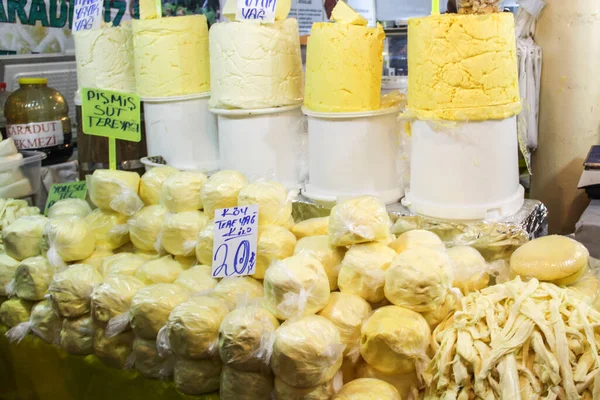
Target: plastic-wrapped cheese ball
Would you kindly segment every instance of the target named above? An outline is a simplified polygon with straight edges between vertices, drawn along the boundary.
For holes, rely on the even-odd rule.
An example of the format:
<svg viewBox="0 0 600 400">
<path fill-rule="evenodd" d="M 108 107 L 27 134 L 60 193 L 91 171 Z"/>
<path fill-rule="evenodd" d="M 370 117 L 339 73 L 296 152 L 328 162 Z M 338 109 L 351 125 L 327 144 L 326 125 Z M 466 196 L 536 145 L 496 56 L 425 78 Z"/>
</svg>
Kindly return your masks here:
<svg viewBox="0 0 600 400">
<path fill-rule="evenodd" d="M 165 256 L 155 260 L 148 261 L 138 268 L 135 276 L 147 285 L 158 283 L 173 283 L 183 270 L 182 266 L 170 256 Z"/>
<path fill-rule="evenodd" d="M 409 398 L 414 390 L 418 391 L 419 383 L 416 370 L 403 374 L 395 374 L 397 373 L 387 374 L 379 371 L 362 360 L 357 366 L 356 373 L 357 378 L 372 378 L 384 381 L 395 387 L 402 399 Z"/>
<path fill-rule="evenodd" d="M 238 303 L 249 304 L 255 299 L 262 299 L 264 294 L 263 286 L 260 282 L 249 276 L 242 276 L 238 277 L 230 277 L 222 279 L 209 294 L 209 296 L 222 299 L 228 306 L 230 310 L 234 310 L 238 305 Z"/>
<path fill-rule="evenodd" d="M 129 313 L 131 327 L 137 337 L 148 339 L 155 339 L 160 329 L 167 321 L 170 313 L 175 307 L 189 298 L 189 292 L 185 289 L 178 285 L 161 283 L 148 286 L 139 290 L 132 299 Z"/>
<path fill-rule="evenodd" d="M 207 290 L 212 289 L 217 285 L 218 281 L 212 277 L 212 269 L 210 266 L 202 265 L 197 265 L 180 273 L 178 277 L 174 282 L 174 284 L 179 285 L 187 289 L 191 292 L 201 292 Z"/>
<path fill-rule="evenodd" d="M 402 234 L 388 246 L 394 249 L 398 255 L 409 249 L 419 247 L 428 247 L 440 251 L 445 251 L 445 246 L 441 239 L 435 234 L 429 231 L 423 230 L 412 230 Z"/>
<path fill-rule="evenodd" d="M 57 343 L 62 326 L 62 319 L 55 313 L 50 301 L 46 299 L 35 304 L 31 310 L 30 319 L 25 322 L 21 322 L 6 333 L 6 337 L 12 342 L 19 342 L 25 338 L 30 331 L 43 340 L 48 343 Z"/>
<path fill-rule="evenodd" d="M 274 395 L 276 400 L 317 400 L 330 399 L 335 393 L 334 384 L 334 380 L 330 380 L 326 382 L 312 387 L 302 388 L 297 388 L 289 385 L 278 377 L 275 377 L 274 384 Z"/>
<path fill-rule="evenodd" d="M 42 249 L 42 239 L 44 228 L 49 220 L 44 216 L 24 216 L 19 218 L 2 230 L 2 237 L 4 246 L 7 255 L 17 260 L 21 261 L 27 258 L 33 257 L 41 255 Z"/>
<path fill-rule="evenodd" d="M 14 288 L 15 292 L 19 298 L 32 301 L 37 301 L 42 300 L 47 292 L 55 272 L 55 269 L 51 266 L 46 258 L 41 256 L 37 256 L 25 260 L 20 263 L 15 272 L 14 281 Z"/>
<path fill-rule="evenodd" d="M 218 342 L 220 358 L 224 365 L 235 368 L 236 370 L 250 372 L 263 372 L 270 371 L 269 358 L 271 351 L 272 341 L 279 323 L 273 315 L 263 307 L 255 306 L 250 306 L 232 310 L 223 320 L 219 329 L 219 338 Z"/>
<path fill-rule="evenodd" d="M 345 254 L 339 273 L 338 280 L 338 284 L 341 292 L 357 295 L 371 303 L 379 303 L 385 299 L 384 292 L 385 274 L 396 254 L 391 248 L 379 243 L 366 243 L 352 246 Z"/>
<path fill-rule="evenodd" d="M 205 296 L 198 296 L 184 302 L 174 308 L 170 314 L 166 324 L 166 329 L 171 350 L 176 355 L 193 359 L 205 358 L 211 356 L 216 355 L 218 350 L 218 343 L 219 327 L 223 319 L 229 311 L 228 307 L 222 300 Z"/>
<path fill-rule="evenodd" d="M 161 166 L 153 168 L 146 172 L 144 174 L 141 178 L 139 190 L 139 194 L 142 201 L 147 205 L 151 205 L 158 204 L 162 190 L 162 187 L 165 181 L 172 175 L 178 172 L 175 168 L 168 166 Z"/>
<path fill-rule="evenodd" d="M 63 349 L 69 353 L 79 355 L 86 355 L 94 353 L 94 346 L 95 328 L 91 316 L 84 316 L 76 319 L 64 319 L 62 329 L 60 335 L 60 344 Z"/>
<path fill-rule="evenodd" d="M 78 263 L 84 264 L 91 265 L 95 267 L 98 271 L 102 273 L 102 266 L 106 258 L 114 255 L 113 251 L 105 248 L 97 247 L 95 251 L 91 255 L 85 259 L 82 260 Z"/>
<path fill-rule="evenodd" d="M 163 358 L 158 354 L 156 341 L 154 340 L 135 337 L 133 344 L 133 352 L 135 369 L 141 373 L 145 377 L 155 379 L 169 377 L 172 373 L 172 368 L 169 368 L 169 364 L 172 363 L 172 358 Z"/>
<path fill-rule="evenodd" d="M 209 222 L 199 233 L 196 244 L 196 257 L 199 262 L 204 265 L 212 265 L 213 247 L 214 230 L 214 226 Z"/>
<path fill-rule="evenodd" d="M 532 240 L 514 251 L 510 259 L 510 269 L 512 273 L 521 276 L 535 278 L 541 281 L 546 281 L 561 285 L 570 285 L 582 277 L 588 270 L 589 252 L 585 246 L 578 242 L 565 236 L 553 235 Z"/>
<path fill-rule="evenodd" d="M 164 218 L 161 236 L 162 245 L 167 252 L 174 255 L 185 256 L 187 257 L 195 254 L 196 242 L 200 231 L 208 224 L 209 220 L 201 211 L 187 211 L 186 212 L 170 213 L 166 214 Z"/>
<path fill-rule="evenodd" d="M 139 255 L 131 253 L 118 253 L 120 254 L 115 254 L 104 259 L 101 270 L 102 275 L 106 277 L 114 275 L 135 275 L 137 271 L 142 265 L 148 261 L 143 257 Z"/>
<path fill-rule="evenodd" d="M 96 246 L 96 240 L 91 225 L 85 220 L 78 217 L 60 217 L 49 221 L 44 230 L 44 234 L 50 247 L 48 254 L 50 262 L 57 266 L 64 262 L 69 262 L 82 260 L 93 254 Z M 60 257 L 58 261 L 56 257 Z"/>
<path fill-rule="evenodd" d="M 97 246 L 114 250 L 130 242 L 129 233 L 128 216 L 109 210 L 96 209 L 89 214 L 86 218 L 86 220 L 90 225 L 95 236 Z"/>
<path fill-rule="evenodd" d="M 357 361 L 360 355 L 360 342 L 361 328 L 364 321 L 370 316 L 372 309 L 369 303 L 365 300 L 358 296 L 350 294 L 337 292 L 332 292 L 329 303 L 324 309 L 319 312 L 319 315 L 328 319 L 339 329 L 342 343 L 345 344 L 344 355 L 354 362 Z"/>
<path fill-rule="evenodd" d="M 96 324 L 104 326 L 113 318 L 128 311 L 130 307 L 134 295 L 145 286 L 143 282 L 133 276 L 125 275 L 108 275 L 102 283 L 95 288 L 91 296 L 91 314 Z"/>
<path fill-rule="evenodd" d="M 93 204 L 102 209 L 107 210 L 112 210 L 129 216 L 133 214 L 143 207 L 143 203 L 138 195 L 140 176 L 134 172 L 115 170 L 96 170 L 92 175 L 87 177 L 89 195 Z"/>
<path fill-rule="evenodd" d="M 133 350 L 133 346 L 134 336 L 132 332 L 127 332 L 121 333 L 116 336 L 109 338 L 105 335 L 104 329 L 100 328 L 96 328 L 94 340 L 94 351 L 95 355 L 108 365 L 115 368 L 124 368 L 128 362 L 128 359 Z"/>
<path fill-rule="evenodd" d="M 60 200 L 52 205 L 48 210 L 48 219 L 54 219 L 59 217 L 68 216 L 73 216 L 83 218 L 87 216 L 92 210 L 86 200 L 80 199 L 72 198 L 74 199 L 66 199 Z"/>
<path fill-rule="evenodd" d="M 338 289 L 338 280 L 339 272 L 344 254 L 343 248 L 332 246 L 329 242 L 329 237 L 324 235 L 320 236 L 314 236 L 302 238 L 298 241 L 293 254 L 306 254 L 314 257 L 320 261 L 324 268 L 329 280 L 330 290 L 333 291 Z"/>
<path fill-rule="evenodd" d="M 306 237 L 314 236 L 329 235 L 329 217 L 322 217 L 320 218 L 314 218 L 299 222 L 294 225 L 291 229 L 292 233 L 299 239 Z"/>
<path fill-rule="evenodd" d="M 198 262 L 195 256 L 196 255 L 192 255 L 188 257 L 184 256 L 176 256 L 175 255 L 174 260 L 181 264 L 182 268 L 185 270 L 187 270 L 196 265 L 198 265 Z"/>
<path fill-rule="evenodd" d="M 10 299 L 0 304 L 0 323 L 10 328 L 14 327 L 21 323 L 29 321 L 33 303 L 22 299 Z"/>
<path fill-rule="evenodd" d="M 171 175 L 164 181 L 160 198 L 160 203 L 170 212 L 175 213 L 189 211 L 199 210 L 203 208 L 201 193 L 202 188 L 207 179 L 206 175 L 200 172 L 185 172 L 177 172 Z"/>
<path fill-rule="evenodd" d="M 242 372 L 230 367 L 223 367 L 221 377 L 219 396 L 219 400 L 262 400 L 270 398 L 273 387 L 273 376 L 269 374 L 265 374 L 257 372 Z"/>
<path fill-rule="evenodd" d="M 256 267 L 253 276 L 257 279 L 264 279 L 266 271 L 273 262 L 282 260 L 293 255 L 296 244 L 296 237 L 288 230 L 280 226 L 272 225 L 259 229 L 259 235 L 257 245 Z"/>
<path fill-rule="evenodd" d="M 451 260 L 446 254 L 430 248 L 422 247 L 408 250 L 395 257 L 385 275 L 385 297 L 393 304 L 418 312 L 431 312 L 442 305 L 451 286 L 451 280 L 446 272 L 451 271 Z"/>
<path fill-rule="evenodd" d="M 13 258 L 1 252 L 0 257 L 0 297 L 4 297 L 7 296 L 6 289 L 6 285 L 8 285 L 13 278 L 17 268 L 20 262 Z"/>
<path fill-rule="evenodd" d="M 157 241 L 161 232 L 165 215 L 166 215 L 167 211 L 162 205 L 152 205 L 143 208 L 132 216 L 129 220 L 129 232 L 131 241 L 137 249 L 148 251 L 156 252 Z"/>
<path fill-rule="evenodd" d="M 220 361 L 214 359 L 194 360 L 190 360 L 183 358 L 176 358 L 174 366 L 174 379 L 175 387 L 181 392 L 188 395 L 199 395 L 214 392 L 219 389 L 221 372 L 222 367 Z"/>
<path fill-rule="evenodd" d="M 370 378 L 363 378 L 355 380 L 344 385 L 340 391 L 333 397 L 333 400 L 378 400 L 382 399 L 391 400 L 403 400 L 395 387 L 386 382 L 381 380 Z"/>
<path fill-rule="evenodd" d="M 102 277 L 98 271 L 92 266 L 82 264 L 78 264 L 69 267 L 65 270 L 54 275 L 54 277 L 48 289 L 52 303 L 59 315 L 65 318 L 77 318 L 90 312 L 90 297 L 95 287 L 102 282 Z"/>
<path fill-rule="evenodd" d="M 355 244 L 384 240 L 388 239 L 390 235 L 391 222 L 384 203 L 376 197 L 370 196 L 362 196 L 342 202 L 332 208 L 329 221 L 329 235 L 331 243 L 336 246 L 347 246 Z"/>
<path fill-rule="evenodd" d="M 415 370 L 417 361 L 424 367 L 428 361 L 427 351 L 430 344 L 431 330 L 423 316 L 413 311 L 397 306 L 386 306 L 375 311 L 362 327 L 361 336 L 361 354 L 365 361 L 381 372 L 403 374 Z"/>
<path fill-rule="evenodd" d="M 453 268 L 452 273 L 453 281 L 452 286 L 458 288 L 465 295 L 475 291 L 480 290 L 488 286 L 489 282 L 489 275 L 486 262 L 482 255 L 474 248 L 467 246 L 457 246 L 447 250 L 447 254 L 451 259 Z"/>
<path fill-rule="evenodd" d="M 329 282 L 323 266 L 316 258 L 303 254 L 299 254 L 275 263 L 267 270 L 264 281 L 264 288 L 265 296 L 264 303 L 267 309 L 279 319 L 283 320 L 316 313 L 324 308 L 330 300 Z"/>
<path fill-rule="evenodd" d="M 247 185 L 239 192 L 238 199 L 238 205 L 243 206 L 257 204 L 259 209 L 259 220 L 258 222 L 260 226 L 275 225 L 283 226 L 287 224 L 292 214 L 292 202 L 288 197 L 288 193 L 283 185 L 276 182 L 256 182 Z"/>
<path fill-rule="evenodd" d="M 240 172 L 229 170 L 223 170 L 211 175 L 202 188 L 202 201 L 204 208 L 205 215 L 212 219 L 214 216 L 215 209 L 219 209 L 233 207 L 238 205 L 238 196 L 240 192 L 248 183 L 246 178 Z"/>
<path fill-rule="evenodd" d="M 344 346 L 341 341 L 340 333 L 333 323 L 323 317 L 315 315 L 310 315 L 284 322 L 276 331 L 271 362 L 272 368 L 275 375 L 289 385 L 296 387 L 312 387 L 328 381 L 337 373 L 342 363 Z"/>
</svg>

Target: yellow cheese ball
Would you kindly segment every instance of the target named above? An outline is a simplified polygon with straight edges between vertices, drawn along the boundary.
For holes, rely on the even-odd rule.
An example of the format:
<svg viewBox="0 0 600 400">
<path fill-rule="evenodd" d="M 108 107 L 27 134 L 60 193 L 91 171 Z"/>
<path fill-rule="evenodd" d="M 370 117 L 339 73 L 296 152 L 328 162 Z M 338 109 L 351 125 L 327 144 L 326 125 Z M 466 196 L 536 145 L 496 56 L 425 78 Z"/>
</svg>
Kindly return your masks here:
<svg viewBox="0 0 600 400">
<path fill-rule="evenodd" d="M 384 381 L 372 378 L 361 378 L 345 384 L 342 388 L 333 398 L 333 400 L 378 400 L 382 399 L 393 400 L 402 400 L 402 398 L 395 387 Z"/>
<path fill-rule="evenodd" d="M 164 182 L 161 193 L 160 202 L 166 209 L 173 213 L 198 210 L 202 209 L 203 205 L 201 195 L 202 188 L 207 179 L 203 173 L 199 172 L 176 172 L 168 177 Z"/>
<path fill-rule="evenodd" d="M 446 250 L 444 244 L 440 238 L 435 234 L 429 231 L 423 230 L 412 230 L 399 235 L 389 246 L 399 254 L 409 249 L 417 247 L 428 247 L 437 250 L 442 251 Z"/>
<path fill-rule="evenodd" d="M 117 170 L 95 170 L 92 176 L 88 176 L 88 189 L 91 200 L 93 204 L 102 209 L 115 211 L 129 216 L 133 214 L 143 207 L 143 203 L 138 195 L 140 177 L 137 173 Z"/>
<path fill-rule="evenodd" d="M 44 228 L 49 220 L 42 216 L 24 216 L 17 219 L 12 223 L 3 229 L 2 236 L 4 246 L 7 255 L 17 260 L 21 261 L 27 258 L 38 256 L 42 254 L 42 239 Z"/>
<path fill-rule="evenodd" d="M 156 340 L 150 339 L 144 339 L 136 336 L 133 343 L 133 352 L 135 369 L 141 373 L 145 377 L 155 379 L 162 378 L 166 378 L 172 373 L 172 369 L 169 370 L 168 366 L 172 361 L 172 357 L 167 358 L 163 358 L 158 354 Z"/>
<path fill-rule="evenodd" d="M 146 172 L 141 178 L 139 192 L 141 200 L 147 205 L 151 205 L 158 204 L 159 202 L 163 184 L 170 176 L 178 172 L 175 168 L 166 165 L 153 168 Z"/>
<path fill-rule="evenodd" d="M 69 262 L 82 260 L 92 255 L 96 247 L 96 239 L 91 225 L 86 220 L 76 217 L 61 217 L 49 221 L 44 230 L 44 234 L 50 247 L 49 254 L 49 259 L 53 252 L 64 262 Z"/>
<path fill-rule="evenodd" d="M 170 256 L 165 256 L 158 259 L 148 261 L 138 268 L 135 276 L 147 285 L 158 283 L 173 283 L 183 270 L 182 266 Z"/>
<path fill-rule="evenodd" d="M 132 216 L 129 221 L 129 227 L 130 239 L 136 248 L 145 251 L 156 252 L 157 242 L 162 229 L 163 223 L 167 211 L 162 205 L 151 205 L 143 208 Z"/>
<path fill-rule="evenodd" d="M 246 305 L 251 304 L 257 299 L 262 299 L 264 294 L 263 286 L 260 282 L 253 278 L 248 276 L 241 276 L 239 277 L 230 277 L 222 279 L 215 287 L 213 291 L 209 293 L 209 296 L 222 299 L 228 306 L 230 310 L 234 310 L 239 305 Z"/>
<path fill-rule="evenodd" d="M 276 377 L 274 383 L 274 392 L 276 400 L 316 400 L 329 399 L 333 396 L 335 392 L 333 383 L 333 379 L 312 387 L 303 388 L 299 388 L 289 385 L 280 378 Z"/>
<path fill-rule="evenodd" d="M 128 275 L 133 276 L 142 265 L 148 261 L 145 258 L 139 255 L 131 253 L 118 253 L 105 258 L 102 264 L 101 271 L 102 275 L 106 278 L 115 275 Z"/>
<path fill-rule="evenodd" d="M 13 258 L 3 253 L 0 253 L 0 297 L 7 297 L 6 287 L 13 278 L 17 268 L 20 262 Z"/>
<path fill-rule="evenodd" d="M 90 225 L 95 236 L 97 246 L 114 250 L 130 242 L 129 233 L 128 216 L 109 210 L 96 209 L 86 216 L 86 220 Z"/>
<path fill-rule="evenodd" d="M 214 359 L 192 360 L 177 357 L 174 366 L 174 383 L 176 388 L 182 393 L 189 395 L 200 395 L 214 392 L 219 389 L 221 372 L 222 367 L 220 361 Z"/>
<path fill-rule="evenodd" d="M 56 271 L 49 263 L 45 257 L 39 256 L 23 260 L 16 269 L 14 277 L 14 288 L 16 295 L 20 298 L 25 300 L 36 301 L 43 300 L 47 292 L 49 286 Z"/>
<path fill-rule="evenodd" d="M 264 279 L 266 271 L 273 262 L 282 260 L 293 255 L 296 244 L 296 238 L 289 230 L 283 227 L 275 225 L 271 225 L 259 229 L 259 235 L 257 245 L 256 267 L 253 277 L 257 279 Z"/>
<path fill-rule="evenodd" d="M 60 336 L 60 332 L 62 328 L 62 318 L 57 314 L 52 306 L 51 301 L 46 299 L 35 304 L 31 310 L 31 315 L 30 319 L 31 327 L 31 332 L 46 342 L 52 344 L 56 344 L 58 341 Z"/>
<path fill-rule="evenodd" d="M 219 400 L 261 400 L 270 398 L 273 387 L 273 376 L 270 374 L 265 374 L 258 372 L 243 372 L 230 367 L 223 367 L 222 371 L 219 395 Z"/>
<path fill-rule="evenodd" d="M 65 270 L 54 275 L 53 279 L 49 286 L 48 290 L 53 306 L 57 311 L 59 315 L 65 318 L 76 318 L 90 313 L 90 298 L 93 291 L 102 281 L 102 276 L 93 266 L 82 264 L 77 264 L 69 267 Z"/>
<path fill-rule="evenodd" d="M 216 209 L 228 208 L 233 207 L 238 205 L 238 197 L 240 192 L 248 183 L 246 178 L 240 172 L 229 170 L 222 170 L 210 176 L 203 186 L 201 195 L 205 213 L 210 219 L 214 218 L 214 213 Z"/>
<path fill-rule="evenodd" d="M 197 238 L 196 247 L 196 257 L 199 262 L 204 265 L 212 265 L 213 248 L 214 226 L 210 221 L 199 233 Z"/>
<path fill-rule="evenodd" d="M 238 205 L 241 206 L 257 204 L 259 209 L 259 220 L 258 222 L 260 226 L 273 225 L 278 225 L 283 226 L 287 224 L 292 214 L 292 201 L 288 198 L 288 194 L 285 188 L 280 184 L 276 182 L 256 182 L 246 186 L 239 192 L 238 199 Z"/>
<path fill-rule="evenodd" d="M 89 315 L 74 319 L 64 319 L 62 329 L 60 333 L 60 346 L 69 353 L 77 355 L 88 355 L 93 353 L 94 347 L 95 328 L 92 319 Z"/>
<path fill-rule="evenodd" d="M 33 303 L 26 300 L 14 298 L 3 302 L 0 306 L 0 323 L 5 326 L 11 328 L 21 323 L 29 321 Z"/>
<path fill-rule="evenodd" d="M 95 323 L 101 326 L 105 326 L 111 319 L 129 310 L 134 295 L 146 285 L 143 282 L 133 276 L 127 275 L 117 275 L 108 275 L 102 283 L 95 288 L 91 296 L 91 314 Z"/>
<path fill-rule="evenodd" d="M 127 332 L 121 333 L 116 336 L 109 338 L 105 335 L 105 331 L 101 328 L 97 328 L 95 333 L 94 342 L 94 354 L 107 365 L 114 368 L 124 368 L 128 363 L 129 358 L 133 350 L 133 345 L 134 337 L 133 332 Z"/>
<path fill-rule="evenodd" d="M 84 264 L 90 265 L 94 267 L 102 274 L 104 273 L 102 267 L 106 258 L 107 258 L 112 256 L 116 254 L 111 250 L 106 248 L 97 247 L 95 251 L 88 257 L 80 261 L 79 263 Z"/>
<path fill-rule="evenodd" d="M 52 219 L 64 216 L 76 216 L 81 218 L 85 218 L 92 210 L 86 200 L 74 198 L 72 199 L 63 199 L 58 201 L 51 206 L 48 210 L 48 218 Z"/>
<path fill-rule="evenodd" d="M 489 275 L 486 262 L 482 255 L 474 248 L 467 246 L 457 246 L 446 250 L 453 264 L 453 272 L 452 276 L 453 282 L 452 286 L 458 288 L 465 295 L 475 291 L 480 290 L 488 286 L 489 280 Z"/>
<path fill-rule="evenodd" d="M 186 211 L 171 214 L 169 212 L 164 218 L 161 237 L 162 245 L 166 251 L 173 255 L 189 257 L 195 254 L 196 243 L 199 233 L 209 222 L 208 218 L 200 211 Z"/>
<path fill-rule="evenodd" d="M 212 267 L 204 265 L 196 265 L 187 270 L 181 272 L 173 284 L 179 285 L 187 289 L 191 292 L 197 293 L 212 289 L 217 285 L 218 281 L 212 277 Z"/>
<path fill-rule="evenodd" d="M 358 363 L 356 370 L 356 374 L 357 378 L 373 378 L 384 381 L 394 386 L 403 399 L 410 398 L 413 391 L 418 389 L 420 385 L 416 370 L 403 374 L 392 373 L 390 374 L 384 373 L 376 369 L 363 360 Z"/>
<path fill-rule="evenodd" d="M 332 246 L 329 242 L 329 237 L 325 235 L 320 236 L 314 236 L 302 238 L 297 243 L 293 254 L 304 254 L 312 256 L 320 261 L 324 268 L 329 280 L 330 290 L 333 291 L 338 289 L 338 277 L 344 255 L 344 251 L 341 247 Z"/>
<path fill-rule="evenodd" d="M 331 211 L 329 222 L 329 235 L 331 243 L 336 246 L 347 246 L 355 244 L 389 239 L 391 223 L 384 203 L 376 197 L 370 196 L 362 196 L 345 201 L 333 207 Z"/>
<path fill-rule="evenodd" d="M 298 240 L 304 237 L 325 235 L 329 235 L 329 217 L 322 217 L 320 218 L 313 218 L 303 221 L 296 223 L 291 230 Z"/>
</svg>

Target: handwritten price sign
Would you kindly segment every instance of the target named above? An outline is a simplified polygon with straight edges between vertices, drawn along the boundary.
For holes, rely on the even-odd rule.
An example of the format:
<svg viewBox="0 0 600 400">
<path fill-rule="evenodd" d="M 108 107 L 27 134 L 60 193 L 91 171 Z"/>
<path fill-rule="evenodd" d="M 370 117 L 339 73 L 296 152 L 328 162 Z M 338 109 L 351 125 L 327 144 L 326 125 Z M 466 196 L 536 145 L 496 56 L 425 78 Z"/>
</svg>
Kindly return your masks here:
<svg viewBox="0 0 600 400">
<path fill-rule="evenodd" d="M 77 181 L 61 184 L 55 184 L 51 186 L 49 194 L 47 199 L 45 211 L 45 215 L 48 215 L 49 208 L 53 206 L 57 201 L 65 199 L 71 199 L 76 198 L 85 200 L 87 195 L 87 186 L 85 181 Z"/>
<path fill-rule="evenodd" d="M 212 275 L 216 278 L 250 275 L 255 274 L 258 230 L 258 205 L 251 205 L 247 206 L 221 209 L 215 211 L 213 250 Z"/>
<path fill-rule="evenodd" d="M 99 28 L 101 24 L 101 14 L 103 10 L 103 6 L 104 0 L 76 0 L 73 12 L 73 23 L 72 28 L 73 32 Z"/>
<path fill-rule="evenodd" d="M 236 20 L 239 21 L 249 20 L 264 23 L 273 23 L 275 20 L 276 0 L 238 0 L 237 5 Z"/>
</svg>

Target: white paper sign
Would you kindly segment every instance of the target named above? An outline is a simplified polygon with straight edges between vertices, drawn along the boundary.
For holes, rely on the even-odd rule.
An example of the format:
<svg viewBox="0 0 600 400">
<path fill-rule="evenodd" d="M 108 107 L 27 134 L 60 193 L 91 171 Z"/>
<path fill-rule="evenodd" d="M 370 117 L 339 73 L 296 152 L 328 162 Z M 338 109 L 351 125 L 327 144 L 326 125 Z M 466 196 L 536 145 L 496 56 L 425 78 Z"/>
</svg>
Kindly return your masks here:
<svg viewBox="0 0 600 400">
<path fill-rule="evenodd" d="M 237 0 L 236 21 L 245 21 L 243 20 L 265 23 L 273 23 L 275 19 L 276 0 Z"/>
<path fill-rule="evenodd" d="M 324 15 L 323 0 L 292 0 L 292 7 L 288 18 L 296 18 L 298 22 L 300 36 L 309 35 L 314 22 L 324 22 Z"/>
<path fill-rule="evenodd" d="M 73 13 L 73 20 L 72 31 L 75 32 L 92 29 L 100 28 L 102 19 L 101 15 L 103 10 L 103 6 L 104 0 L 76 0 Z"/>
<path fill-rule="evenodd" d="M 214 228 L 212 274 L 216 278 L 250 275 L 255 274 L 258 230 L 258 205 L 242 206 L 215 210 L 214 221 Z"/>
</svg>

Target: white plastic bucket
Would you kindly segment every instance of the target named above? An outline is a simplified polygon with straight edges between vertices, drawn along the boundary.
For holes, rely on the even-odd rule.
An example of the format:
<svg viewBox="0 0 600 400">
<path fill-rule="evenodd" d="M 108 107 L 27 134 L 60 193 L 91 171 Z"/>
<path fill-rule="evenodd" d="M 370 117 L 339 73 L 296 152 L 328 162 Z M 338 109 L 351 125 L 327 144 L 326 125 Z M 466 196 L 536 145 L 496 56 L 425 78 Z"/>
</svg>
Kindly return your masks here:
<svg viewBox="0 0 600 400">
<path fill-rule="evenodd" d="M 412 146 L 410 184 L 404 202 L 413 212 L 436 218 L 455 220 L 493 220 L 514 214 L 522 207 L 524 200 L 524 190 L 519 183 L 517 129 L 516 116 L 503 120 L 494 120 L 479 122 L 440 122 L 414 121 L 412 125 Z"/>
<path fill-rule="evenodd" d="M 274 179 L 289 188 L 296 188 L 301 181 L 303 164 L 305 133 L 305 121 L 299 105 L 285 107 L 250 110 L 237 109 L 233 110 L 221 109 L 210 109 L 218 116 L 220 161 L 221 169 L 230 169 L 242 172 L 248 179 L 253 180 L 263 178 Z"/>
<path fill-rule="evenodd" d="M 309 180 L 306 185 L 304 194 L 315 201 L 329 203 L 344 198 L 362 195 L 375 195 L 387 204 L 397 202 L 405 194 L 398 162 L 400 153 L 400 132 L 401 124 L 397 119 L 400 107 L 368 112 L 346 113 L 326 113 L 316 112 L 303 108 L 303 112 L 308 116 L 308 150 Z"/>
<path fill-rule="evenodd" d="M 147 146 L 147 153 L 151 155 L 161 155 L 168 164 L 178 169 L 187 170 L 212 171 L 219 168 L 218 138 L 216 117 L 209 112 L 208 103 L 211 93 L 200 93 L 202 94 L 164 98 L 143 98 Z"/>
</svg>

